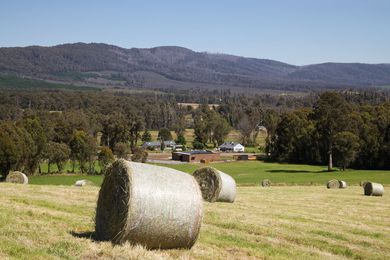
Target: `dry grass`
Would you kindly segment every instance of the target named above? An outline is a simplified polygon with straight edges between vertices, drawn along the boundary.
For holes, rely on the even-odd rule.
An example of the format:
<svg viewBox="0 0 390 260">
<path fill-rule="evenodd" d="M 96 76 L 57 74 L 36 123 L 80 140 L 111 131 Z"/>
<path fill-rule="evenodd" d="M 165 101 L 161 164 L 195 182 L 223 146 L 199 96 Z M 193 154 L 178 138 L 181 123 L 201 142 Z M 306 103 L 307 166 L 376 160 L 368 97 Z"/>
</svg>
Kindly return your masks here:
<svg viewBox="0 0 390 260">
<path fill-rule="evenodd" d="M 2 193 L 0 197 L 0 258 L 47 259 L 66 258 L 70 259 L 79 258 L 89 259 L 122 257 L 127 258 L 152 259 L 179 258 L 185 259 L 192 258 L 212 259 L 241 258 L 314 259 L 322 258 L 333 259 L 353 258 L 358 259 L 390 259 L 390 196 L 376 197 L 363 196 L 363 188 L 355 186 L 345 189 L 329 190 L 321 186 L 272 187 L 267 189 L 260 187 L 239 187 L 236 201 L 232 204 L 224 203 L 205 203 L 205 215 L 200 238 L 191 250 L 162 250 L 148 251 L 141 247 L 127 244 L 113 247 L 109 242 L 96 242 L 89 238 L 94 226 L 93 219 L 98 191 L 97 187 L 75 187 L 2 184 L 0 186 Z"/>
</svg>

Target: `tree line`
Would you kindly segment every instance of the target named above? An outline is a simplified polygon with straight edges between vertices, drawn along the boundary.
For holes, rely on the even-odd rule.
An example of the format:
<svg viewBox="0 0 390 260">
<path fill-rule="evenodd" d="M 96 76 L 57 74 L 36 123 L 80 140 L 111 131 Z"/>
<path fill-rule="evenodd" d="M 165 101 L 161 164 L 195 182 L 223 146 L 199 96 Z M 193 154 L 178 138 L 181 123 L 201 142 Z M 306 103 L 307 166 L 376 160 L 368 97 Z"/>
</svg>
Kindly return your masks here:
<svg viewBox="0 0 390 260">
<path fill-rule="evenodd" d="M 328 164 L 328 170 L 332 170 L 334 164 L 343 169 L 349 166 L 361 169 L 390 169 L 390 102 L 371 104 L 364 102 L 352 102 L 351 96 L 346 96 L 339 93 L 326 92 L 320 95 L 318 100 L 314 104 L 312 108 L 300 109 L 294 111 L 282 113 L 267 145 L 267 150 L 272 160 L 295 163 Z"/>
<path fill-rule="evenodd" d="M 335 93 L 315 94 L 293 97 L 236 94 L 224 91 L 198 91 L 192 100 L 189 93 L 178 92 L 166 93 L 162 92 L 128 93 L 109 91 L 20 91 L 4 91 L 0 92 L 0 170 L 3 177 L 11 170 L 20 169 L 29 174 L 41 172 L 40 163 L 46 161 L 49 167 L 55 164 L 60 171 L 64 168 L 65 161 L 72 160 L 72 172 L 78 164 L 82 172 L 96 174 L 94 165 L 97 160 L 103 170 L 115 156 L 124 157 L 131 152 L 137 160 L 144 161 L 147 155 L 136 145 L 141 141 L 151 141 L 149 130 L 160 130 L 159 140 L 173 139 L 169 131 L 175 131 L 178 143 L 186 145 L 184 134 L 186 128 L 193 128 L 195 142 L 191 145 L 197 149 L 216 147 L 225 141 L 228 134 L 233 128 L 239 131 L 241 142 L 247 146 L 255 146 L 257 136 L 262 127 L 267 128 L 267 152 L 272 160 L 291 162 L 319 164 L 333 162 L 344 167 L 351 166 L 361 168 L 389 168 L 389 99 L 386 93 L 370 91 L 357 92 L 349 91 Z M 211 108 L 205 102 L 197 108 L 179 106 L 178 102 L 195 102 L 201 100 L 210 100 L 216 105 Z"/>
</svg>

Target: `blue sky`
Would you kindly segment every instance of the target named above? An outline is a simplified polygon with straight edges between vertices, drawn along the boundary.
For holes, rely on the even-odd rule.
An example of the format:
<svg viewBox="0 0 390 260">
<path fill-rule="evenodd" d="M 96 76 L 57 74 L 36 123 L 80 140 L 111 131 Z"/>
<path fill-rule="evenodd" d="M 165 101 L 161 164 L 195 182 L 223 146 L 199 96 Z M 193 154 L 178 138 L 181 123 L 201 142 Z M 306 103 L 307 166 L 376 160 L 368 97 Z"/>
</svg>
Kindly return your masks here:
<svg viewBox="0 0 390 260">
<path fill-rule="evenodd" d="M 390 0 L 234 0 L 193 0 L 127 1 L 113 0 L 109 1 L 69 0 L 65 1 L 53 0 L 49 1 L 37 0 L 32 1 L 10 0 L 2 0 L 0 4 L 0 47 L 39 45 L 49 46 L 63 43 L 80 42 L 103 42 L 127 48 L 136 47 L 151 47 L 167 45 L 183 46 L 198 51 L 204 51 L 216 53 L 225 53 L 258 58 L 268 58 L 299 65 L 326 62 L 349 62 L 390 63 Z"/>
</svg>

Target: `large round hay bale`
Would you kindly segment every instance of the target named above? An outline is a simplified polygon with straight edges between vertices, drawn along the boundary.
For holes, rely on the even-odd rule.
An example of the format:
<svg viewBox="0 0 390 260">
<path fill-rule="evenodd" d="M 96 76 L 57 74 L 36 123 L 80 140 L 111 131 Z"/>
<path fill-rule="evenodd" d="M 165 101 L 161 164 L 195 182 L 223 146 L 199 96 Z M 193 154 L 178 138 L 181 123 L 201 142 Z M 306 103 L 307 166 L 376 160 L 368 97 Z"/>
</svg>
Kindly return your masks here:
<svg viewBox="0 0 390 260">
<path fill-rule="evenodd" d="M 6 182 L 10 183 L 27 184 L 28 184 L 28 177 L 23 173 L 19 171 L 13 171 L 8 174 L 6 178 Z"/>
<path fill-rule="evenodd" d="M 336 189 L 340 188 L 340 184 L 338 180 L 334 179 L 329 181 L 328 181 L 326 186 L 327 186 L 328 189 Z"/>
<path fill-rule="evenodd" d="M 271 185 L 271 181 L 268 179 L 264 179 L 264 181 L 263 179 L 261 183 L 262 187 L 270 187 Z"/>
<path fill-rule="evenodd" d="M 346 181 L 339 181 L 339 188 L 347 188 L 347 184 Z"/>
<path fill-rule="evenodd" d="M 196 241 L 199 233 L 203 214 L 201 193 L 198 185 L 194 178 L 190 175 L 173 169 L 128 161 L 122 159 L 116 161 L 108 168 L 100 190 L 97 204 L 95 221 L 96 235 L 99 240 L 109 240 L 116 245 L 128 241 L 133 244 L 140 244 L 150 249 L 157 248 L 165 249 L 174 248 L 191 248 Z"/>
<path fill-rule="evenodd" d="M 384 188 L 382 184 L 370 182 L 366 182 L 363 188 L 364 188 L 364 195 L 371 196 L 382 196 L 384 193 Z"/>
<path fill-rule="evenodd" d="M 234 202 L 236 195 L 236 182 L 231 176 L 224 173 L 214 168 L 210 167 L 205 167 L 196 170 L 193 174 L 200 187 L 202 194 L 203 199 L 210 202 Z"/>
</svg>

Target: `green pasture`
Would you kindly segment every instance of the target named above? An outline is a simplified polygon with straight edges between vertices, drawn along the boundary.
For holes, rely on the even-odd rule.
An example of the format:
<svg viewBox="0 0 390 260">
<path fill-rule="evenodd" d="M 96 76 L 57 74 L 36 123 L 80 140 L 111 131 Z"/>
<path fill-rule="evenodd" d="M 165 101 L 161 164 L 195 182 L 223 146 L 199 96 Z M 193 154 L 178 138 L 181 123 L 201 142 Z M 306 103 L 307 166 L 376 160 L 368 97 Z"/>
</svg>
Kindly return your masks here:
<svg viewBox="0 0 390 260">
<path fill-rule="evenodd" d="M 238 185 L 247 186 L 253 186 L 258 185 L 264 179 L 270 179 L 273 184 L 278 185 L 324 185 L 329 179 L 338 179 L 346 181 L 350 185 L 357 185 L 362 181 L 372 181 L 382 183 L 387 185 L 390 184 L 390 171 L 370 170 L 352 170 L 327 172 L 325 166 L 319 166 L 292 164 L 268 163 L 260 161 L 244 161 L 242 162 L 236 162 L 214 163 L 206 165 L 202 164 L 182 164 L 172 165 L 160 164 L 160 166 L 172 168 L 189 173 L 193 173 L 198 168 L 206 166 L 212 166 L 232 176 L 236 181 Z M 88 179 L 97 185 L 101 184 L 103 176 L 99 175 L 90 175 L 70 174 L 33 176 L 30 177 L 30 183 L 35 184 L 72 185 L 76 180 L 83 179 Z M 71 164 L 66 164 L 66 171 L 70 170 Z M 97 165 L 96 166 L 97 172 L 101 172 Z"/>
</svg>

